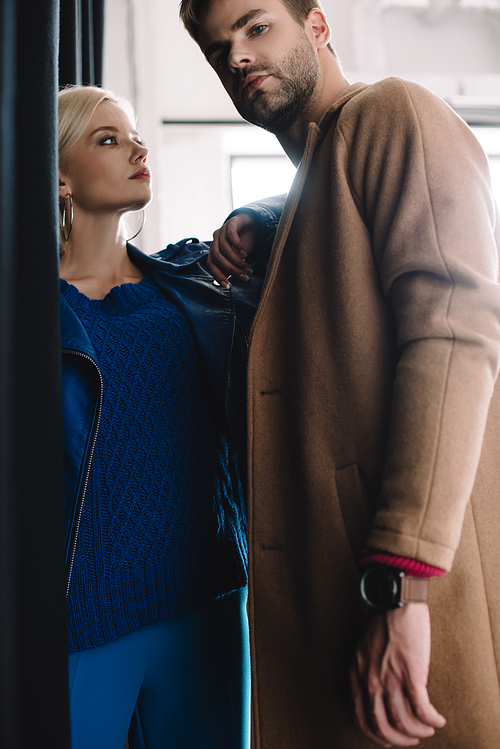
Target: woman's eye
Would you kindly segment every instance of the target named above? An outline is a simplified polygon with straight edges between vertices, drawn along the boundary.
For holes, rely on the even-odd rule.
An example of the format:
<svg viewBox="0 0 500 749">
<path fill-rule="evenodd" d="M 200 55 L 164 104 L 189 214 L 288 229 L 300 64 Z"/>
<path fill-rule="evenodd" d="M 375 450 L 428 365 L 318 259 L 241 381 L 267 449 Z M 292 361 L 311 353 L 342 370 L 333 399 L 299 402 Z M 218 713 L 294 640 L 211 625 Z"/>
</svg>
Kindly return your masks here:
<svg viewBox="0 0 500 749">
<path fill-rule="evenodd" d="M 105 138 L 101 139 L 100 144 L 103 145 L 112 144 L 116 144 L 117 142 L 116 136 L 108 136 Z"/>
<path fill-rule="evenodd" d="M 145 147 L 146 145 L 145 141 L 141 140 L 143 139 L 139 139 L 135 142 L 140 146 Z"/>
</svg>

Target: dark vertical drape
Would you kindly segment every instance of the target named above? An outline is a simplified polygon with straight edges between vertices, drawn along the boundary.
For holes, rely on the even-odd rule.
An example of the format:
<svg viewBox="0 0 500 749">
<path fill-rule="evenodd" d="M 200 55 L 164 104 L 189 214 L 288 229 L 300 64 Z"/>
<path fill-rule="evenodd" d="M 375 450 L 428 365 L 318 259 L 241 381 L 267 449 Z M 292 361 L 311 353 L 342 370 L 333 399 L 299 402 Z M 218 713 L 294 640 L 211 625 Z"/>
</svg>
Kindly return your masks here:
<svg viewBox="0 0 500 749">
<path fill-rule="evenodd" d="M 0 661 L 1 681 L 0 708 L 0 746 L 10 749 L 37 747 L 45 736 L 53 746 L 68 747 L 63 557 L 62 423 L 60 409 L 60 369 L 57 276 L 57 215 L 56 110 L 58 31 L 58 0 L 38 0 L 29 4 L 29 10 L 14 0 L 0 0 L 1 63 L 0 68 L 1 125 L 0 142 L 0 528 Z"/>
<path fill-rule="evenodd" d="M 102 85 L 103 67 L 104 6 L 104 0 L 61 0 L 60 9 L 60 48 L 59 71 L 59 85 L 78 84 Z"/>
<path fill-rule="evenodd" d="M 63 440 L 60 395 L 60 361 L 58 263 L 57 106 L 59 34 L 59 0 L 0 0 L 0 748 L 7 749 L 69 748 L 63 530 Z M 60 0 L 65 19 L 61 19 L 61 82 L 101 83 L 104 0 Z M 83 54 L 84 43 L 89 53 Z"/>
<path fill-rule="evenodd" d="M 70 84 L 82 83 L 82 56 L 81 52 L 82 46 L 81 19 L 81 0 L 62 0 L 60 10 L 60 34 L 59 57 L 59 86 Z"/>
<path fill-rule="evenodd" d="M 57 125 L 56 108 L 59 11 L 57 0 L 32 0 L 23 4 L 12 0 L 0 0 L 0 338 L 0 661 L 1 683 L 0 706 L 0 746 L 4 749 L 34 749 L 41 746 L 68 747 L 68 737 L 64 592 L 62 425 L 60 399 L 59 305 L 57 279 L 58 250 L 57 169 Z"/>
</svg>

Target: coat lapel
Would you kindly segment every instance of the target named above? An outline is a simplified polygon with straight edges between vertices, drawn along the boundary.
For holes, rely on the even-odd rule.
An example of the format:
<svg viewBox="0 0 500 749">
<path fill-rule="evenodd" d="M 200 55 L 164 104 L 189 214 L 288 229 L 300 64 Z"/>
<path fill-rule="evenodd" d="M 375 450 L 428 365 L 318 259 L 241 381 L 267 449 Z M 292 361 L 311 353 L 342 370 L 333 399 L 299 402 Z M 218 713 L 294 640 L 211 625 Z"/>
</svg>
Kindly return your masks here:
<svg viewBox="0 0 500 749">
<path fill-rule="evenodd" d="M 315 152 L 332 126 L 332 120 L 338 119 L 344 105 L 352 98 L 368 86 L 363 83 L 357 83 L 352 85 L 338 96 L 324 115 L 318 125 L 312 121 L 309 125 L 307 138 L 303 156 L 298 168 L 295 178 L 286 201 L 276 234 L 270 258 L 268 270 L 259 306 L 254 320 L 253 331 L 257 327 L 260 315 L 270 295 L 273 284 L 275 280 L 283 251 L 294 219 L 313 158 Z"/>
</svg>

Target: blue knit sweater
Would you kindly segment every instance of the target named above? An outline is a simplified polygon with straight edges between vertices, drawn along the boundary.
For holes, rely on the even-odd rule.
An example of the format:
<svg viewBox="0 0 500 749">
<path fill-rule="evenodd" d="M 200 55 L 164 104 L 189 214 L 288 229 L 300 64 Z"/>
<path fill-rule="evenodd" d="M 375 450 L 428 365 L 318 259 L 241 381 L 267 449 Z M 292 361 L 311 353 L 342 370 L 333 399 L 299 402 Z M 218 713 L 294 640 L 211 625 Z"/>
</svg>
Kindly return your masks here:
<svg viewBox="0 0 500 749">
<path fill-rule="evenodd" d="M 61 292 L 80 319 L 95 350 L 104 383 L 104 394 L 100 424 L 82 516 L 69 594 L 69 652 L 103 644 L 150 623 L 197 608 L 246 584 L 246 545 L 240 486 L 229 478 L 235 467 L 234 451 L 211 414 L 192 331 L 184 315 L 147 278 L 139 283 L 116 287 L 102 300 L 90 300 L 67 282 L 61 280 Z"/>
</svg>

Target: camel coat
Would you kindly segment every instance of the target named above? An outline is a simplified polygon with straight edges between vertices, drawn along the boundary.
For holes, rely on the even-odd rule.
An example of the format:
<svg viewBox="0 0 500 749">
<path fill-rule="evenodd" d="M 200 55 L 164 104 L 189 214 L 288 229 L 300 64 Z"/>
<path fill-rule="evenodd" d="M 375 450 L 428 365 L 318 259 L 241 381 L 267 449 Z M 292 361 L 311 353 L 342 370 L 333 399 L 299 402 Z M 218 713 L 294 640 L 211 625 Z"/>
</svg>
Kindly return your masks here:
<svg viewBox="0 0 500 749">
<path fill-rule="evenodd" d="M 495 749 L 500 746 L 500 450 L 500 410 L 495 397 L 487 414 L 499 367 L 500 339 L 500 293 L 495 235 L 495 208 L 490 189 L 486 156 L 466 125 L 440 100 L 422 87 L 393 78 L 370 86 L 355 83 L 336 100 L 319 125 L 311 124 L 303 159 L 279 224 L 266 283 L 251 337 L 248 376 L 250 568 L 255 745 L 259 749 L 367 749 L 372 746 L 352 724 L 346 673 L 365 614 L 359 603 L 357 557 L 364 546 L 411 557 L 451 572 L 431 581 L 432 657 L 429 687 L 432 701 L 448 720 L 447 726 L 421 745 L 430 749 Z"/>
</svg>

